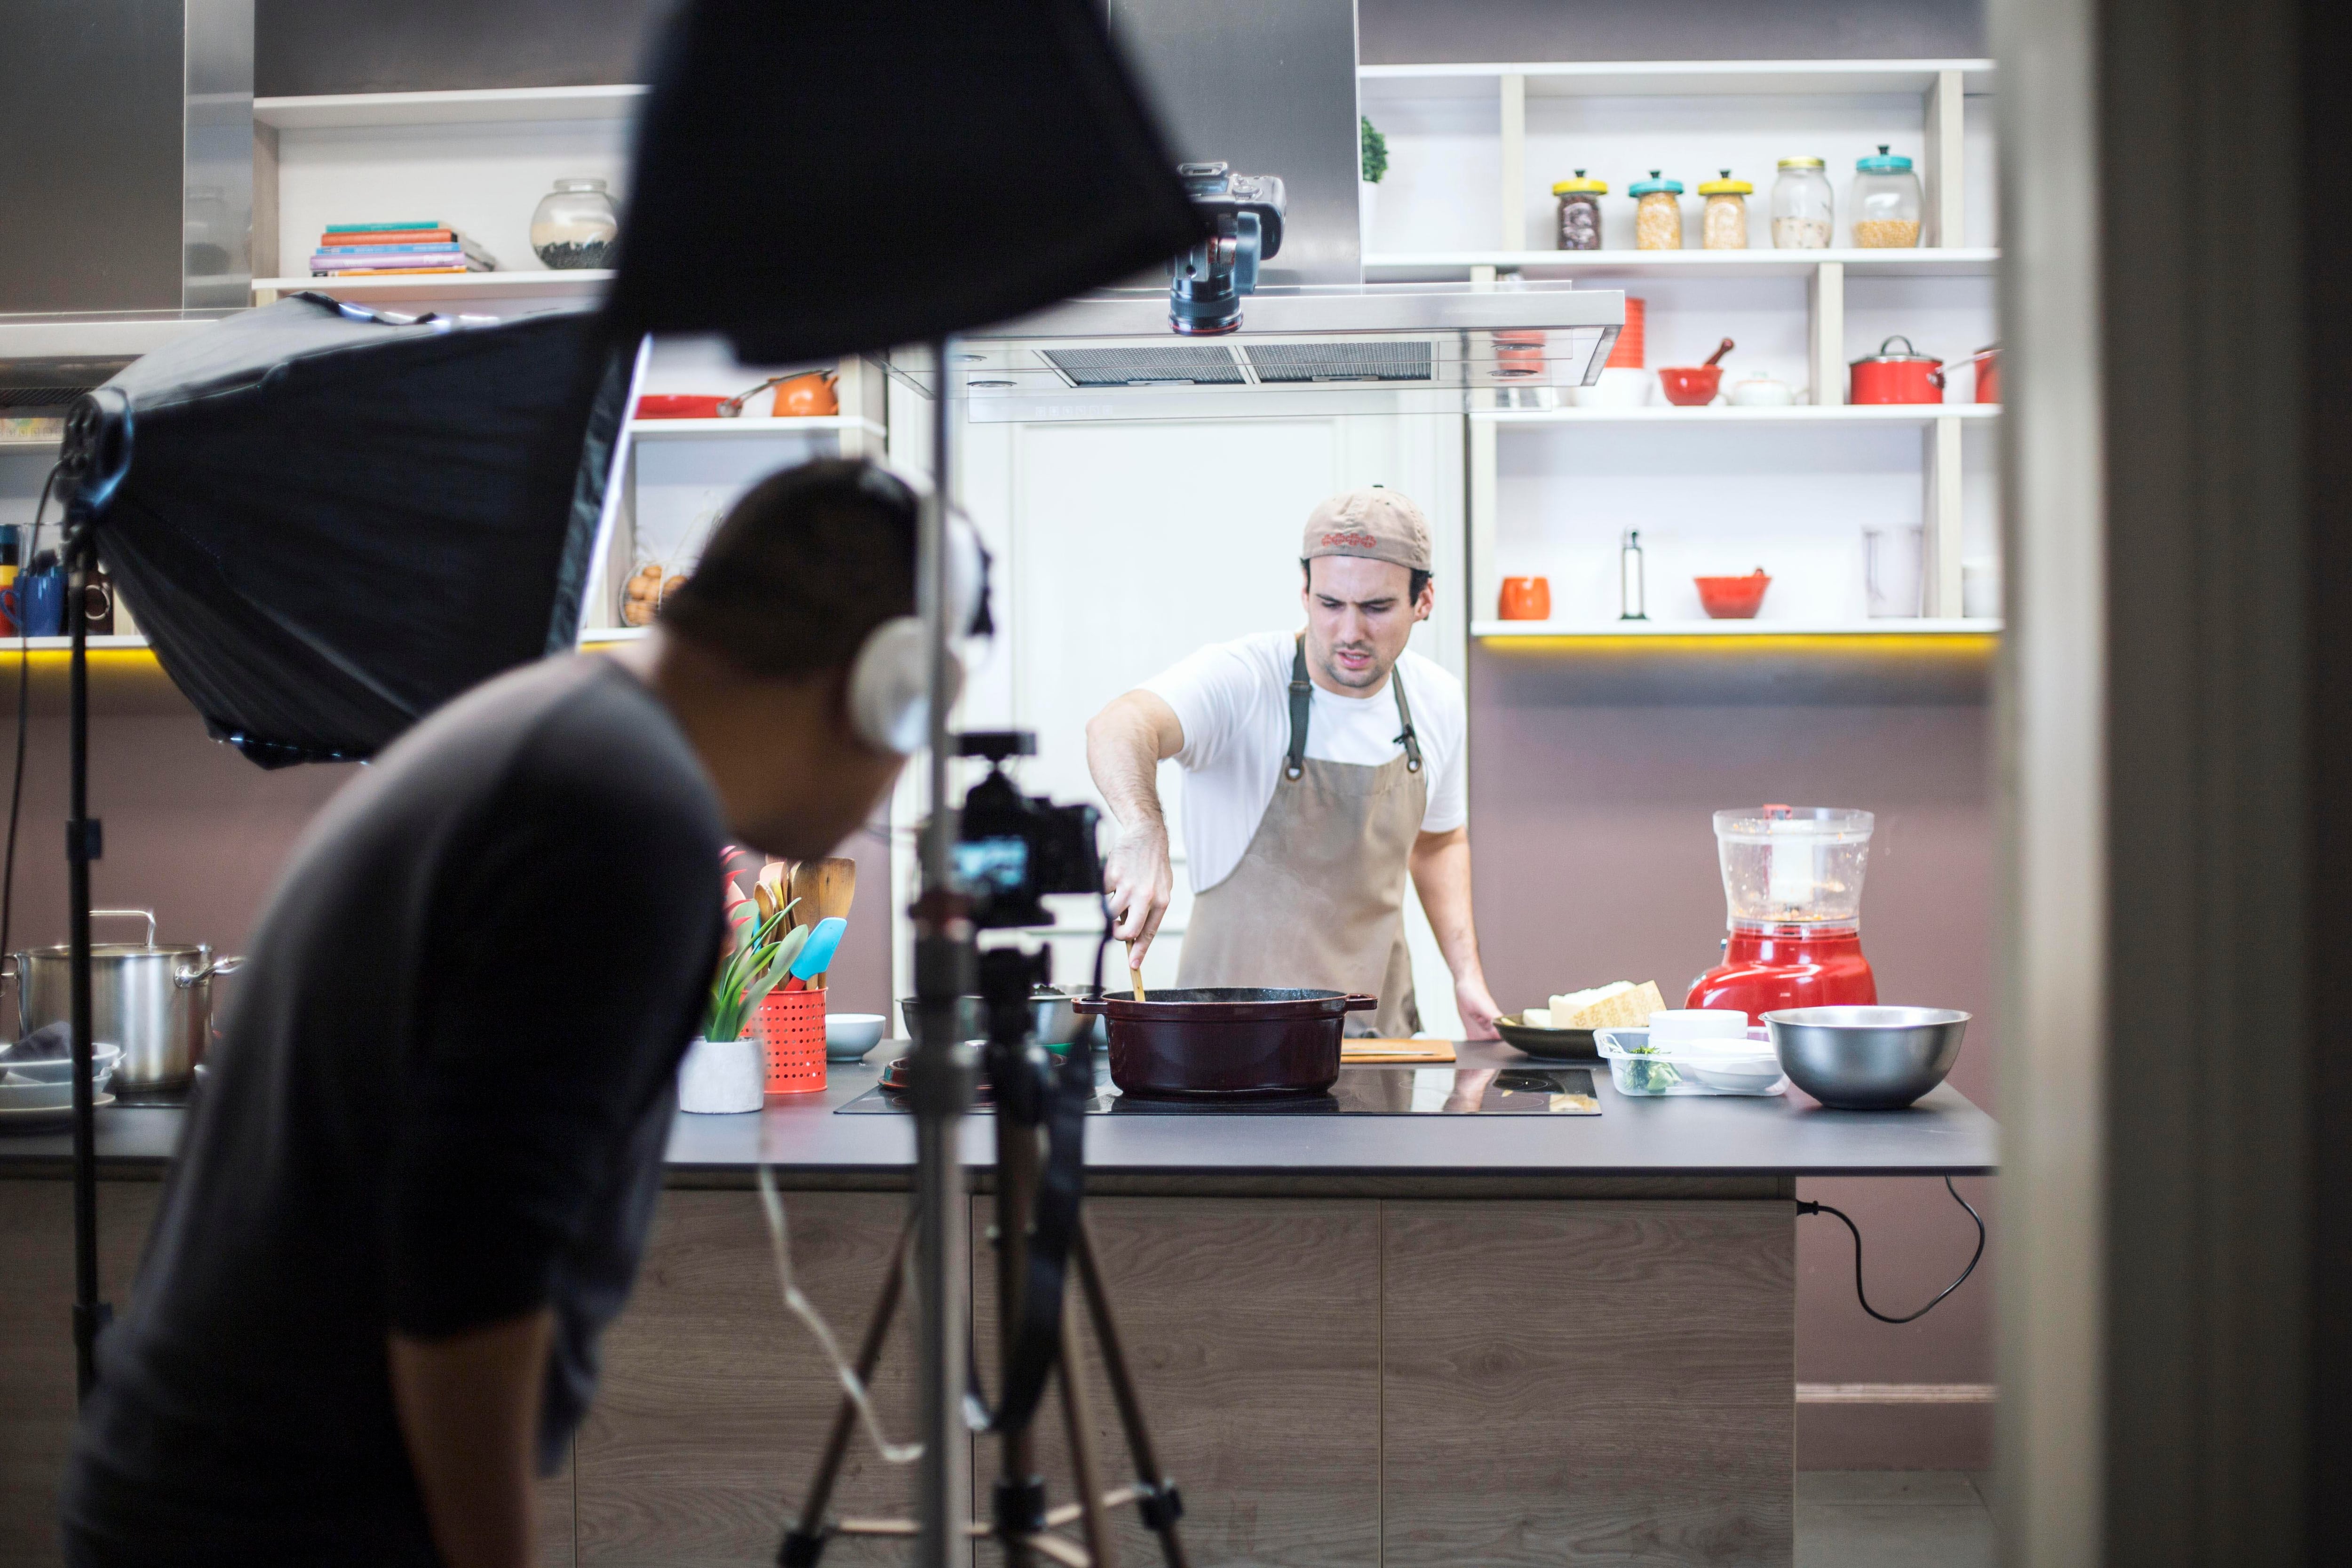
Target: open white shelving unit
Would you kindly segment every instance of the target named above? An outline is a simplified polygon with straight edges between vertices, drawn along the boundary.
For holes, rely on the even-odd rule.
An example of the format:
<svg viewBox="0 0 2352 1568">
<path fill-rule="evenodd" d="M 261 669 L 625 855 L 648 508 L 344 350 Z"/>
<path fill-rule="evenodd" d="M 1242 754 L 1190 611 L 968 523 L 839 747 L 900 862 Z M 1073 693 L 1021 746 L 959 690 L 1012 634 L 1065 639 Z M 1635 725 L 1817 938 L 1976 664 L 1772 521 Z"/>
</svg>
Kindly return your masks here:
<svg viewBox="0 0 2352 1568">
<path fill-rule="evenodd" d="M 877 441 L 887 433 L 881 420 L 856 415 L 806 416 L 670 419 L 633 419 L 627 422 L 627 433 L 636 441 L 675 439 L 687 440 L 709 439 L 760 442 L 818 432 L 856 433 Z"/>
<path fill-rule="evenodd" d="M 255 304 L 268 304 L 286 294 L 307 291 L 368 302 L 512 303 L 528 300 L 535 305 L 555 300 L 581 307 L 602 298 L 614 274 L 608 269 L 533 270 L 349 278 L 294 276 L 254 279 Z"/>
<path fill-rule="evenodd" d="M 1798 389 L 1794 407 L 1668 406 L 1652 381 L 1645 405 L 1589 408 L 1522 393 L 1475 394 L 1467 444 L 1472 637 L 1574 640 L 1690 635 L 1717 638 L 1994 632 L 1998 621 L 1962 616 L 1966 565 L 1995 552 L 1997 405 L 1974 404 L 1971 374 L 1956 370 L 1944 404 L 1885 407 L 1846 405 L 1848 364 L 1898 333 L 1936 357 L 1956 362 L 1994 340 L 1992 289 L 2000 258 L 1992 182 L 1990 60 L 1626 61 L 1369 66 L 1359 69 L 1361 110 L 1388 136 L 1391 163 L 1365 236 L 1367 279 L 1509 286 L 1512 274 L 1624 291 L 1647 302 L 1647 369 L 1701 363 L 1724 337 L 1735 339 L 1724 384 L 1760 372 Z M 1580 170 L 1604 181 L 1603 242 L 1630 246 L 1633 225 L 1628 185 L 1656 169 L 1685 183 L 1685 250 L 1555 249 L 1552 184 Z M 1923 186 L 1922 246 L 1900 251 L 1853 247 L 1848 225 L 1854 160 L 1883 144 L 1915 160 Z M 1832 249 L 1776 251 L 1769 244 L 1769 193 L 1779 157 L 1822 156 L 1838 201 Z M 1868 617 L 1864 530 L 1920 531 L 1921 617 Z M 1748 249 L 1700 249 L 1698 184 L 1725 169 L 1751 183 Z M 1706 621 L 1688 579 L 1760 566 L 1775 578 L 1759 620 Z M 1549 578 L 1557 619 L 1538 624 L 1491 620 L 1504 575 Z M 1629 530 L 1643 535 L 1651 621 L 1618 621 L 1618 551 Z"/>
</svg>

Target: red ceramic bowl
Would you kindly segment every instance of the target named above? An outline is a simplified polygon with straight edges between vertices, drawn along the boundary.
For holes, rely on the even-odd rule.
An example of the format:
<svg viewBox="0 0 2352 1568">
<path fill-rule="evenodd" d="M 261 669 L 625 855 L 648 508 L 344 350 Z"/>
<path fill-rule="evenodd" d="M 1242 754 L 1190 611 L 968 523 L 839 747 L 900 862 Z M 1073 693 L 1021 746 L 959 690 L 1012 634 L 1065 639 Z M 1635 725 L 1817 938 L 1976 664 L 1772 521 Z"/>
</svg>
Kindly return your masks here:
<svg viewBox="0 0 2352 1568">
<path fill-rule="evenodd" d="M 1670 404 L 1680 406 L 1700 406 L 1710 403 L 1717 394 L 1723 371 L 1719 364 L 1696 367 L 1663 368 L 1658 373 L 1664 394 Z"/>
<path fill-rule="evenodd" d="M 1694 578 L 1702 606 L 1710 618 L 1755 618 L 1771 580 L 1760 567 L 1749 575 Z"/>
<path fill-rule="evenodd" d="M 722 395 L 644 395 L 637 401 L 635 417 L 641 419 L 716 418 L 719 416 L 719 405 L 729 400 Z"/>
</svg>

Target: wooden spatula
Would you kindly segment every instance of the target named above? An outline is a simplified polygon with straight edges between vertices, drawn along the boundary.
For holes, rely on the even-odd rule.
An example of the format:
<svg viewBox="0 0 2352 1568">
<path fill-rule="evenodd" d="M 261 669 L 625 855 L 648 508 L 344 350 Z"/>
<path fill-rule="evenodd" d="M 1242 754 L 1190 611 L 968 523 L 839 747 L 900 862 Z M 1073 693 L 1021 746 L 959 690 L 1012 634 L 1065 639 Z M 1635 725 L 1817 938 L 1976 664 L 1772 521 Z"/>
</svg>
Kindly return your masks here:
<svg viewBox="0 0 2352 1568">
<path fill-rule="evenodd" d="M 830 918 L 845 921 L 854 899 L 856 883 L 856 862 L 845 858 L 828 858 L 797 863 L 793 868 L 790 884 L 790 896 L 803 901 L 794 912 L 794 924 L 812 926 Z M 823 975 L 818 975 L 817 986 L 823 988 Z"/>
<path fill-rule="evenodd" d="M 1139 1002 L 1148 1001 L 1139 966 L 1134 960 L 1133 944 L 1130 941 L 1127 945 L 1129 961 L 1130 982 L 1134 999 Z"/>
</svg>

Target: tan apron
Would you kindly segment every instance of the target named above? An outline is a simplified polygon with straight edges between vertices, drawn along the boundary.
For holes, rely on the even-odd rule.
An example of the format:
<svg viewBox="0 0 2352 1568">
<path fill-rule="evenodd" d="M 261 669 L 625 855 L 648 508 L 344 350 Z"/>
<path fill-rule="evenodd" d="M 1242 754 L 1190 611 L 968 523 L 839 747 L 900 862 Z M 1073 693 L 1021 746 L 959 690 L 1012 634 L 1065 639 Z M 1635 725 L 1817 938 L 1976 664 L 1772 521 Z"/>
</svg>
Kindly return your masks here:
<svg viewBox="0 0 2352 1568">
<path fill-rule="evenodd" d="M 1224 880 L 1196 895 L 1180 956 L 1178 986 L 1303 987 L 1379 995 L 1378 1012 L 1349 1016 L 1348 1034 L 1385 1037 L 1409 1037 L 1420 1027 L 1401 912 L 1412 851 L 1425 815 L 1428 784 L 1399 669 L 1391 672 L 1405 754 L 1380 766 L 1343 763 L 1305 756 L 1312 692 L 1301 637 L 1297 646 L 1289 690 L 1290 739 L 1281 778 L 1241 862 Z"/>
</svg>

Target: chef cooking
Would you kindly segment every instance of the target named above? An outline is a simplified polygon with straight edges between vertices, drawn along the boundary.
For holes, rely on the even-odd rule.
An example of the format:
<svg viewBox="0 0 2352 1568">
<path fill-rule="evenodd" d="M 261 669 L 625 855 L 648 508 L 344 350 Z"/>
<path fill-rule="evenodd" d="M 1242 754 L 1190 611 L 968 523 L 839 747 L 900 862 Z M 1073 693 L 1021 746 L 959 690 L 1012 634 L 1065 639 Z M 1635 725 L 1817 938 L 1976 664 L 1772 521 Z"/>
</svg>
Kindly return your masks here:
<svg viewBox="0 0 2352 1568">
<path fill-rule="evenodd" d="M 1305 630 L 1264 632 L 1205 647 L 1106 706 L 1087 725 L 1089 771 L 1123 832 L 1105 876 L 1119 937 L 1139 966 L 1169 906 L 1172 884 L 1168 831 L 1156 784 L 1157 763 L 1173 757 L 1184 770 L 1184 829 L 1194 901 L 1180 959 L 1178 986 L 1309 987 L 1378 995 L 1378 1011 L 1350 1016 L 1349 1032 L 1400 1038 L 1420 1027 L 1401 912 L 1409 873 L 1452 974 L 1465 1036 L 1493 1038 L 1497 1010 L 1483 977 L 1473 923 L 1465 784 L 1466 708 L 1460 680 L 1406 645 L 1434 604 L 1429 526 L 1417 505 L 1397 491 L 1372 486 L 1328 498 L 1309 514 L 1300 550 Z"/>
</svg>

